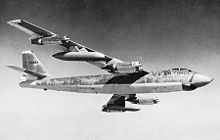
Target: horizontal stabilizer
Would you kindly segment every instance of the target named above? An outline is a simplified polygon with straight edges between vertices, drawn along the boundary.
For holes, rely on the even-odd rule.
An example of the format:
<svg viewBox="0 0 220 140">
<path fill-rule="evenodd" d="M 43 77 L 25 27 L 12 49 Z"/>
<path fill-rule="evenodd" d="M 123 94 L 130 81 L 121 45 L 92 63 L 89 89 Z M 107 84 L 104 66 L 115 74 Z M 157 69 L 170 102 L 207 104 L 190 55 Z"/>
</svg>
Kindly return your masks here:
<svg viewBox="0 0 220 140">
<path fill-rule="evenodd" d="M 19 72 L 23 72 L 30 75 L 37 77 L 37 79 L 42 79 L 48 76 L 37 72 L 35 72 L 30 70 L 26 70 L 26 69 L 11 65 L 8 65 L 7 67 Z"/>
<path fill-rule="evenodd" d="M 21 68 L 16 66 L 11 65 L 7 65 L 7 67 L 19 72 L 24 72 L 24 69 Z"/>
</svg>

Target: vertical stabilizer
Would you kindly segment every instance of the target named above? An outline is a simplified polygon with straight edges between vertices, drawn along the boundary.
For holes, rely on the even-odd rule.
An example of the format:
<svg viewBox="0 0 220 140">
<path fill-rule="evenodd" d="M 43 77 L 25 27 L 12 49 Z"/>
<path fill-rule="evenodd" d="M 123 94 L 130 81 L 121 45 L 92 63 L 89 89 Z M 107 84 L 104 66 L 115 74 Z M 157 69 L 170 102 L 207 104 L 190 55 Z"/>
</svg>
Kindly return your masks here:
<svg viewBox="0 0 220 140">
<path fill-rule="evenodd" d="M 23 51 L 22 54 L 22 61 L 23 69 L 24 69 L 29 72 L 31 72 L 31 73 L 27 73 L 27 72 L 23 74 L 23 78 L 25 78 L 25 80 L 35 80 L 37 77 L 37 79 L 41 79 L 42 77 L 36 75 L 42 75 L 46 77 L 47 75 L 48 77 L 48 73 L 41 63 L 36 56 L 32 51 L 28 50 L 29 51 Z M 31 74 L 32 72 L 34 74 Z"/>
<path fill-rule="evenodd" d="M 22 54 L 22 60 L 23 68 L 30 71 L 38 73 L 45 75 L 47 75 L 47 71 L 46 70 L 36 56 L 32 51 L 23 51 Z"/>
</svg>

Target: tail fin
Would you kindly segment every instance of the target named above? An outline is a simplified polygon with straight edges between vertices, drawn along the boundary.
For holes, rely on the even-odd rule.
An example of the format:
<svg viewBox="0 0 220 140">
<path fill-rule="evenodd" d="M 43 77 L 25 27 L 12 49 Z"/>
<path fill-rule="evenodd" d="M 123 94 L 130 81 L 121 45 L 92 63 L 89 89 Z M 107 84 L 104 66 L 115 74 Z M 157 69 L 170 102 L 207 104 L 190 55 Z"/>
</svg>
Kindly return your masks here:
<svg viewBox="0 0 220 140">
<path fill-rule="evenodd" d="M 41 63 L 36 56 L 32 51 L 23 51 L 22 54 L 22 58 L 23 68 L 30 71 L 43 74 L 46 75 L 47 73 L 47 72 Z"/>
<path fill-rule="evenodd" d="M 10 68 L 17 71 L 22 72 L 23 72 L 22 77 L 23 80 L 25 81 L 30 80 L 34 80 L 41 79 L 47 77 L 48 77 L 49 74 L 48 73 L 43 66 L 34 53 L 30 51 L 26 51 L 22 52 L 22 58 L 23 68 L 21 68 L 14 66 L 7 66 Z"/>
</svg>

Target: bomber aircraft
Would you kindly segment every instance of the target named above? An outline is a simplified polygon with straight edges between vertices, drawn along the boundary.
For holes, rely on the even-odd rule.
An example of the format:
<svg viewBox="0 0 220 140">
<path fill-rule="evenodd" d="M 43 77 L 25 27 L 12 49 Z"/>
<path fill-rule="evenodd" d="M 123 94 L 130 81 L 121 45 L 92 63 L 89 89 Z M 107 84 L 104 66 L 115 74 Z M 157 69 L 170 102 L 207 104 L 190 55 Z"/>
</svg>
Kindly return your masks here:
<svg viewBox="0 0 220 140">
<path fill-rule="evenodd" d="M 103 106 L 102 111 L 107 112 L 139 111 L 141 108 L 127 107 L 125 102 L 129 102 L 133 104 L 148 105 L 156 104 L 160 101 L 156 98 L 144 98 L 135 94 L 152 93 L 158 93 L 182 91 L 190 91 L 208 84 L 214 79 L 186 68 L 175 68 L 153 72 L 146 71 L 139 62 L 133 62 L 129 63 L 106 55 L 84 46 L 73 41 L 66 36 L 62 37 L 52 32 L 24 20 L 17 19 L 7 22 L 11 25 L 31 35 L 30 39 L 31 44 L 43 45 L 50 44 L 56 44 L 63 51 L 53 55 L 53 57 L 66 61 L 84 61 L 108 71 L 111 74 L 106 74 L 83 76 L 70 77 L 54 78 L 50 78 L 48 73 L 36 56 L 32 51 L 24 51 L 22 54 L 22 58 L 23 68 L 10 65 L 8 67 L 18 71 L 23 72 L 22 79 L 19 85 L 22 87 L 31 88 L 37 88 L 47 90 L 65 91 L 82 93 L 101 94 L 113 94 L 107 104 Z"/>
</svg>

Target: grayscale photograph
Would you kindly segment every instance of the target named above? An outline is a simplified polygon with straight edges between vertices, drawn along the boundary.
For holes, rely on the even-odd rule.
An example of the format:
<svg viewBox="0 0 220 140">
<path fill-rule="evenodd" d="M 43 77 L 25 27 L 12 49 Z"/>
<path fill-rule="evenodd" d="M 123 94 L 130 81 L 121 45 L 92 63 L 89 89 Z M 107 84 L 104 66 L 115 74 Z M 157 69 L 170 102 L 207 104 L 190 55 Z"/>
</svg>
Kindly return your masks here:
<svg viewBox="0 0 220 140">
<path fill-rule="evenodd" d="M 98 140 L 147 140 L 220 140 L 220 86 L 218 86 L 220 74 L 220 2 L 216 0 L 61 0 L 37 0 L 33 1 L 23 0 L 0 0 L 0 58 L 1 66 L 0 81 L 1 85 L 0 100 L 0 140 Z"/>
</svg>

